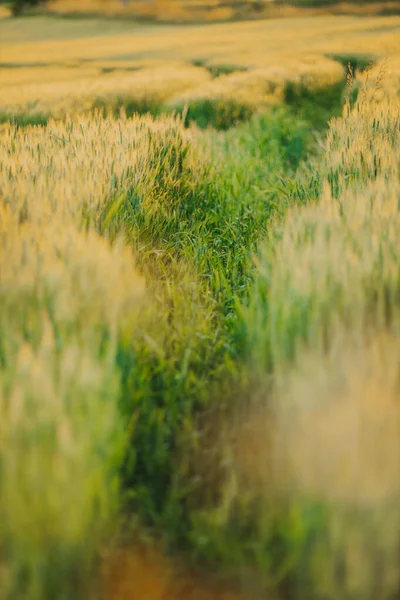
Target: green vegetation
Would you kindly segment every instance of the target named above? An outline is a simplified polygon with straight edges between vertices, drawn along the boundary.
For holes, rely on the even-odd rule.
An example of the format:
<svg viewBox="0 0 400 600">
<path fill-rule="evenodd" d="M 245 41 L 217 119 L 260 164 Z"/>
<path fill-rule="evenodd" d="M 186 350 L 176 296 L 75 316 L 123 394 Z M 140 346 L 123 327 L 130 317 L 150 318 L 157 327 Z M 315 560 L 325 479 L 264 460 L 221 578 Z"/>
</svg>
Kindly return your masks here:
<svg viewBox="0 0 400 600">
<path fill-rule="evenodd" d="M 150 121 L 114 121 L 111 116 L 72 123 L 50 123 L 45 129 L 18 129 L 10 124 L 3 135 L 3 150 L 9 158 L 2 165 L 7 178 L 4 198 L 20 198 L 20 209 L 9 218 L 18 232 L 18 219 L 32 223 L 33 239 L 47 202 L 52 206 L 56 192 L 66 199 L 51 211 L 73 213 L 74 235 L 83 237 L 79 244 L 86 244 L 82 223 L 114 242 L 122 233 L 133 248 L 137 266 L 148 283 L 148 299 L 137 323 L 134 316 L 121 314 L 118 338 L 102 323 L 97 343 L 95 333 L 100 324 L 87 322 L 88 336 L 83 338 L 78 325 L 58 315 L 61 290 L 44 291 L 43 299 L 21 293 L 20 300 L 12 293 L 13 320 L 4 309 L 11 298 L 5 289 L 2 305 L 3 368 L 7 374 L 27 342 L 34 361 L 40 359 L 46 320 L 52 341 L 47 351 L 55 362 L 55 373 L 64 368 L 66 350 L 57 350 L 79 342 L 83 352 L 96 352 L 97 345 L 101 354 L 92 358 L 112 384 L 109 399 L 96 398 L 90 390 L 90 406 L 100 420 L 99 405 L 114 411 L 119 404 L 126 430 L 132 430 L 122 468 L 126 508 L 140 516 L 141 522 L 163 532 L 173 544 L 192 543 L 191 504 L 203 484 L 186 460 L 195 450 L 196 420 L 220 392 L 221 382 L 231 394 L 234 385 L 242 385 L 240 371 L 242 348 L 238 315 L 239 301 L 248 295 L 253 269 L 251 258 L 271 216 L 284 212 L 287 199 L 281 190 L 283 178 L 289 187 L 301 160 L 313 143 L 310 126 L 282 106 L 224 134 L 208 132 L 192 143 L 178 122 L 171 120 L 152 125 Z M 85 594 L 88 573 L 79 556 L 83 553 L 68 536 L 74 527 L 96 544 L 92 520 L 82 527 L 72 512 L 71 523 L 64 521 L 65 531 L 49 530 L 56 538 L 49 547 L 46 539 L 36 538 L 29 558 L 15 543 L 17 530 L 2 533 L 5 555 L 17 587 L 24 568 L 24 593 L 29 597 L 52 597 L 53 587 L 72 573 L 61 553 L 59 567 L 52 562 L 63 547 L 77 563 L 78 573 L 72 579 L 75 592 Z M 36 166 L 22 178 L 15 170 L 15 157 L 34 150 Z M 102 139 L 103 148 L 114 148 L 111 163 L 108 154 L 81 181 L 79 173 L 97 157 L 97 140 Z M 89 287 L 85 300 L 79 300 L 75 319 L 82 320 L 96 288 Z M 35 559 L 45 561 L 45 573 L 56 570 L 55 582 L 38 579 Z M 77 381 L 63 384 L 68 422 L 68 396 L 75 393 L 82 400 Z M 119 403 L 115 402 L 118 382 L 100 365 L 105 358 L 111 369 L 121 372 Z M 114 457 L 120 425 L 109 423 L 114 442 L 103 442 Z M 23 189 L 32 189 L 35 212 L 26 212 Z M 47 446 L 41 444 L 37 467 L 43 472 L 53 467 L 45 465 Z M 84 185 L 86 201 L 82 208 L 74 205 L 74 193 Z M 6 228 L 9 253 L 19 258 L 9 224 Z M 16 502 L 10 502 L 1 508 L 12 512 L 23 537 L 24 526 L 15 513 Z M 52 178 L 31 183 L 42 163 Z M 86 492 L 75 477 L 74 494 L 83 499 L 83 494 L 95 493 L 90 484 Z M 49 245 L 53 230 L 50 226 L 49 234 L 39 233 L 47 252 L 54 252 Z M 106 188 L 100 213 L 95 198 L 104 181 Z M 64 155 L 69 162 L 69 190 L 64 189 Z M 31 310 L 32 331 L 26 330 L 26 312 L 15 312 L 21 302 L 21 311 Z M 65 491 L 53 482 L 52 493 L 64 501 Z M 98 261 L 90 246 L 85 251 L 85 261 Z M 11 448 L 4 445 L 2 463 L 8 465 Z M 24 451 L 16 439 L 16 452 L 28 452 L 31 442 L 28 437 Z M 83 420 L 89 419 L 98 435 L 102 431 L 89 413 Z M 45 415 L 56 429 L 60 416 Z M 29 465 L 21 457 L 22 482 Z M 51 261 L 44 271 L 45 281 L 52 276 Z M 126 147 L 132 129 L 136 148 Z M 17 488 L 15 480 L 10 480 L 9 495 Z M 10 383 L 5 383 L 5 397 L 10 399 Z M 126 148 L 127 152 L 119 164 L 116 157 Z M 21 267 L 16 268 L 23 286 L 24 276 Z M 84 453 L 76 457 L 88 468 Z M 82 293 L 79 288 L 70 291 L 79 299 Z M 49 444 L 55 445 L 54 433 L 49 432 Z M 35 200 L 38 189 L 43 189 L 40 202 Z M 50 509 L 44 504 L 38 508 L 46 514 Z M 106 173 L 113 173 L 111 189 Z M 22 225 L 22 241 L 26 235 L 26 225 Z M 108 388 L 99 379 L 104 395 Z M 15 333 L 8 332 L 15 319 Z M 58 285 L 66 286 L 65 274 Z M 19 588 L 11 587 L 10 598 Z M 86 433 L 95 445 L 96 437 Z M 48 560 L 42 553 L 48 547 Z M 62 584 L 68 598 L 68 586 Z M 9 516 L 4 522 L 15 523 Z M 11 343 L 15 351 L 6 350 Z"/>
<path fill-rule="evenodd" d="M 157 72 L 160 95 L 130 95 L 121 87 L 109 96 L 110 83 L 84 110 L 58 120 L 33 110 L 2 118 L 0 134 L 0 600 L 119 599 L 103 585 L 101 564 L 112 544 L 154 538 L 171 554 L 185 556 L 185 566 L 217 573 L 243 590 L 243 597 L 312 600 L 391 600 L 398 595 L 399 485 L 398 478 L 400 326 L 399 246 L 400 124 L 397 103 L 382 85 L 382 72 L 371 89 L 362 86 L 362 63 L 345 56 L 360 76 L 353 90 L 345 90 L 345 70 L 320 60 L 319 64 L 332 70 L 332 79 L 317 85 L 307 74 L 317 59 L 308 57 L 301 77 L 281 77 L 282 97 L 273 105 L 256 105 L 245 98 L 218 93 L 166 95 L 161 71 L 138 70 L 143 83 Z M 185 87 L 188 80 L 228 86 L 243 84 L 270 91 L 270 73 L 236 68 L 179 65 Z M 137 582 L 133 597 L 149 598 Z M 344 64 L 344 56 L 330 56 Z"/>
<path fill-rule="evenodd" d="M 119 230 L 122 222 L 135 243 L 137 259 L 146 271 L 150 267 L 149 280 L 161 278 L 167 288 L 158 290 L 160 306 L 155 312 L 150 336 L 152 344 L 130 340 L 122 355 L 125 385 L 124 406 L 128 414 L 137 411 L 132 447 L 135 459 L 126 466 L 127 485 L 134 481 L 135 508 L 154 524 L 161 524 L 174 538 L 188 527 L 186 520 L 189 515 L 182 513 L 186 495 L 192 486 L 179 462 L 190 452 L 191 447 L 176 449 L 185 426 L 184 444 L 192 444 L 195 413 L 209 405 L 214 389 L 221 381 L 233 378 L 242 352 L 237 317 L 238 300 L 246 297 L 250 286 L 252 269 L 251 257 L 267 223 L 276 212 L 284 210 L 280 205 L 279 188 L 283 177 L 291 178 L 307 146 L 307 124 L 297 120 L 285 108 L 256 119 L 224 138 L 209 133 L 204 141 L 215 145 L 214 155 L 198 159 L 196 150 L 190 160 L 193 166 L 182 169 L 166 188 L 162 187 L 161 205 L 157 206 L 153 195 L 150 208 L 134 188 L 115 216 L 118 225 L 109 225 Z M 176 269 L 175 260 L 194 266 L 202 284 L 199 290 Z M 185 147 L 177 156 L 175 147 L 173 164 L 185 164 Z M 154 274 L 154 251 L 159 264 Z M 161 320 L 166 309 L 164 328 Z"/>
<path fill-rule="evenodd" d="M 12 0 L 12 1 L 8 3 L 10 5 L 12 12 L 13 15 L 16 16 L 20 15 L 23 11 L 24 8 L 36 6 L 40 4 L 41 0 Z"/>
<path fill-rule="evenodd" d="M 319 200 L 290 210 L 282 223 L 272 229 L 269 243 L 262 246 L 258 274 L 244 318 L 250 352 L 260 371 L 273 373 L 268 392 L 274 403 L 273 415 L 266 416 L 266 421 L 271 420 L 281 453 L 279 465 L 298 494 L 290 493 L 291 503 L 286 519 L 304 509 L 304 497 L 308 512 L 316 499 L 323 500 L 325 508 L 314 513 L 318 528 L 316 532 L 314 517 L 309 523 L 301 517 L 299 555 L 286 574 L 289 580 L 305 585 L 304 597 L 313 597 L 309 590 L 322 590 L 324 597 L 369 598 L 377 578 L 377 561 L 380 565 L 381 596 L 385 598 L 395 597 L 398 584 L 392 577 L 396 569 L 395 546 L 400 531 L 388 533 L 393 523 L 399 523 L 399 514 L 393 500 L 399 490 L 396 482 L 398 430 L 387 425 L 399 409 L 398 367 L 399 347 L 397 333 L 399 313 L 398 245 L 397 241 L 399 168 L 397 157 L 400 129 L 398 112 L 389 101 L 377 106 L 366 92 L 352 110 L 347 105 L 343 118 L 332 122 L 328 136 L 325 155 L 319 167 L 319 176 L 323 184 Z M 298 560 L 306 555 L 310 561 L 297 573 Z M 351 554 L 364 557 L 360 563 L 352 563 Z M 372 460 L 379 462 L 381 470 L 370 469 Z M 318 560 L 318 571 L 312 572 L 312 561 Z M 341 564 L 343 571 L 340 576 L 333 571 Z M 264 440 L 265 460 L 270 450 Z M 352 522 L 356 505 L 358 518 Z"/>
</svg>

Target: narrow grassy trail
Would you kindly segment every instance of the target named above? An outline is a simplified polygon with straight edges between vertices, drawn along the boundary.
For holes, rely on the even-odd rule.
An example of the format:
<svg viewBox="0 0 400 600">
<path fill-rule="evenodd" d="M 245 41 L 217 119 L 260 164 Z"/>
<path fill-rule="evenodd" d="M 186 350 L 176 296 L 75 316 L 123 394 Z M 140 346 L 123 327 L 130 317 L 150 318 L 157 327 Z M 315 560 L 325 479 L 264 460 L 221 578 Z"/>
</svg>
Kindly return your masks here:
<svg viewBox="0 0 400 600">
<path fill-rule="evenodd" d="M 246 341 L 241 307 L 251 292 L 255 270 L 254 256 L 261 241 L 266 238 L 269 223 L 281 219 L 290 206 L 318 198 L 320 181 L 313 176 L 310 160 L 317 161 L 319 138 L 329 118 L 341 110 L 343 87 L 334 89 L 328 98 L 307 96 L 296 101 L 296 111 L 289 106 L 278 107 L 227 132 L 192 132 L 192 147 L 187 154 L 189 170 L 182 172 L 182 183 L 171 188 L 175 199 L 161 197 L 159 207 L 141 212 L 137 198 L 129 196 L 108 226 L 117 232 L 122 225 L 134 246 L 138 263 L 158 301 L 153 323 L 147 323 L 146 337 L 127 338 L 120 351 L 120 366 L 123 376 L 122 408 L 128 416 L 132 414 L 132 399 L 135 398 L 135 425 L 124 469 L 127 514 L 139 515 L 141 526 L 171 551 L 186 555 L 185 568 L 202 565 L 203 576 L 191 578 L 181 593 L 173 574 L 167 585 L 177 586 L 174 595 L 187 594 L 187 598 L 224 598 L 232 592 L 219 591 L 214 576 L 208 588 L 200 583 L 210 569 L 230 579 L 235 565 L 247 547 L 240 532 L 237 541 L 227 537 L 208 538 L 206 522 L 192 520 L 203 511 L 213 519 L 214 478 L 224 474 L 219 436 L 237 408 L 259 383 L 249 372 L 246 362 Z M 221 419 L 227 422 L 217 434 Z M 168 210 L 162 204 L 168 200 Z"/>
</svg>

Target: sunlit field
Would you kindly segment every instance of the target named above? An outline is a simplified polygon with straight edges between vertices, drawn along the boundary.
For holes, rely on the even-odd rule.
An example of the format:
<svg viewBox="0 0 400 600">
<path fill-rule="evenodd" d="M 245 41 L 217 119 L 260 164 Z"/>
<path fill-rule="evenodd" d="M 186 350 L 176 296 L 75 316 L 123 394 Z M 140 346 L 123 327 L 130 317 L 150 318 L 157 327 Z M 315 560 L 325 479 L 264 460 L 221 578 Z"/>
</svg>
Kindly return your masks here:
<svg viewBox="0 0 400 600">
<path fill-rule="evenodd" d="M 67 19 L 41 15 L 0 21 L 0 600 L 396 600 L 400 587 L 400 16 L 320 16 L 200 25 L 161 25 L 95 17 Z"/>
<path fill-rule="evenodd" d="M 301 93 L 313 92 L 342 83 L 349 60 L 354 66 L 366 67 L 371 61 L 379 61 L 386 57 L 399 62 L 400 17 L 322 17 L 196 26 L 140 25 L 130 22 L 113 22 L 106 36 L 104 21 L 93 19 L 85 22 L 85 26 L 78 20 L 66 21 L 42 17 L 36 19 L 34 28 L 27 20 L 5 21 L 2 25 L 0 118 L 30 119 L 32 123 L 44 123 L 51 116 L 58 118 L 69 114 L 87 112 L 95 107 L 110 108 L 118 114 L 122 106 L 129 115 L 136 113 L 157 113 L 186 112 L 186 119 L 205 126 L 210 117 L 219 128 L 228 128 L 231 123 L 247 119 L 249 115 L 284 101 L 288 90 Z"/>
</svg>

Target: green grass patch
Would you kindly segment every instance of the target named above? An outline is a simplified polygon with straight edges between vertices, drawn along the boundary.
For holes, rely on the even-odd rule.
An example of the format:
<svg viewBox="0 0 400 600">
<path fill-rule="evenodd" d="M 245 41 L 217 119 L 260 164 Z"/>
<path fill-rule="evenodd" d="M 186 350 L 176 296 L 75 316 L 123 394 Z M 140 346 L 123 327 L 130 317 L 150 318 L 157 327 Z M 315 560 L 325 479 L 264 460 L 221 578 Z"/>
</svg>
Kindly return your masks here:
<svg viewBox="0 0 400 600">
<path fill-rule="evenodd" d="M 158 116 L 162 111 L 162 103 L 154 97 L 150 96 L 137 98 L 132 96 L 126 97 L 128 96 L 119 96 L 108 99 L 102 98 L 96 98 L 93 104 L 93 108 L 97 110 L 101 110 L 104 116 L 108 114 L 118 117 L 122 109 L 128 118 L 137 115 L 149 115 Z"/>
<path fill-rule="evenodd" d="M 288 109 L 281 107 L 225 133 L 206 132 L 199 146 L 189 149 L 182 140 L 164 149 L 162 157 L 155 159 L 158 167 L 146 183 L 130 189 L 124 202 L 106 223 L 110 233 L 123 227 L 134 245 L 139 265 L 153 282 L 156 308 L 149 308 L 149 323 L 143 316 L 143 334 L 135 339 L 125 336 L 120 349 L 119 359 L 123 377 L 122 403 L 124 414 L 132 417 L 133 428 L 131 444 L 124 468 L 124 478 L 130 509 L 139 514 L 146 525 L 160 528 L 171 542 L 189 544 L 192 534 L 191 507 L 202 483 L 187 461 L 194 449 L 198 419 L 221 394 L 221 382 L 226 382 L 226 394 L 232 397 L 243 387 L 240 362 L 243 358 L 241 323 L 238 317 L 239 299 L 245 299 L 250 290 L 254 267 L 251 258 L 272 217 L 284 213 L 292 198 L 281 191 L 283 180 L 294 181 L 297 168 L 313 144 L 308 124 L 294 116 Z M 154 193 L 150 204 L 146 198 L 151 189 Z"/>
<path fill-rule="evenodd" d="M 196 59 L 191 62 L 192 66 L 201 67 L 209 71 L 213 78 L 219 77 L 223 75 L 227 75 L 238 72 L 244 72 L 248 71 L 248 67 L 241 65 L 224 63 L 218 64 L 207 64 L 207 59 Z"/>
<path fill-rule="evenodd" d="M 45 126 L 51 118 L 51 115 L 39 113 L 27 114 L 17 114 L 1 113 L 0 111 L 0 124 L 9 123 L 17 125 L 19 127 L 38 126 L 36 125 Z"/>
<path fill-rule="evenodd" d="M 370 67 L 374 66 L 377 59 L 376 55 L 370 54 L 357 53 L 351 54 L 344 53 L 342 54 L 327 54 L 326 56 L 342 64 L 346 71 L 350 68 L 352 73 L 360 72 L 364 71 Z"/>
<path fill-rule="evenodd" d="M 345 96 L 346 86 L 345 77 L 342 81 L 335 84 L 335 85 L 324 87 L 318 90 L 309 90 L 305 84 L 288 82 L 285 87 L 284 94 L 284 100 L 292 109 L 299 116 L 308 120 L 312 128 L 316 131 L 320 131 L 326 129 L 330 118 L 340 116 L 343 106 Z"/>
<path fill-rule="evenodd" d="M 226 130 L 239 124 L 244 121 L 248 121 L 256 109 L 250 104 L 238 102 L 234 100 L 218 99 L 220 98 L 210 99 L 204 99 L 192 100 L 187 107 L 174 107 L 176 113 L 184 115 L 184 122 L 187 127 L 192 123 L 203 129 L 207 127 L 211 127 L 220 130 Z"/>
</svg>

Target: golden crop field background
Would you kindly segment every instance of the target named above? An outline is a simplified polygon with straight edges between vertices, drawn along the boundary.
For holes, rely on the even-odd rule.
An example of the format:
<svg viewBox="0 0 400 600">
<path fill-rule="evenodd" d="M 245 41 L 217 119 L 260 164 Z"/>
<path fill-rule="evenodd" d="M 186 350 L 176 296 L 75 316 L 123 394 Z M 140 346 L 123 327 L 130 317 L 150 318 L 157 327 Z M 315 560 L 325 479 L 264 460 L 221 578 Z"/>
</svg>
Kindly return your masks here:
<svg viewBox="0 0 400 600">
<path fill-rule="evenodd" d="M 5 23 L 2 27 L 2 38 L 0 80 L 2 89 L 0 112 L 61 116 L 68 112 L 89 110 L 98 104 L 142 104 L 148 103 L 172 109 L 187 106 L 196 101 L 234 99 L 253 110 L 282 101 L 287 81 L 313 89 L 337 82 L 343 78 L 343 65 L 348 57 L 379 61 L 389 57 L 389 69 L 398 70 L 400 51 L 399 42 L 400 18 L 317 17 L 308 19 L 281 20 L 192 27 L 166 26 L 142 26 L 126 23 L 114 24 L 121 32 L 105 35 L 96 29 L 100 24 L 94 20 L 88 22 L 89 38 L 80 26 L 75 32 L 74 23 L 67 25 L 42 16 L 36 24 L 45 40 L 30 41 L 24 24 Z"/>
<path fill-rule="evenodd" d="M 195 25 L 144 23 L 100 17 L 58 17 L 42 14 L 0 20 L 0 600 L 393 600 L 400 594 L 400 16 L 326 15 Z"/>
</svg>

